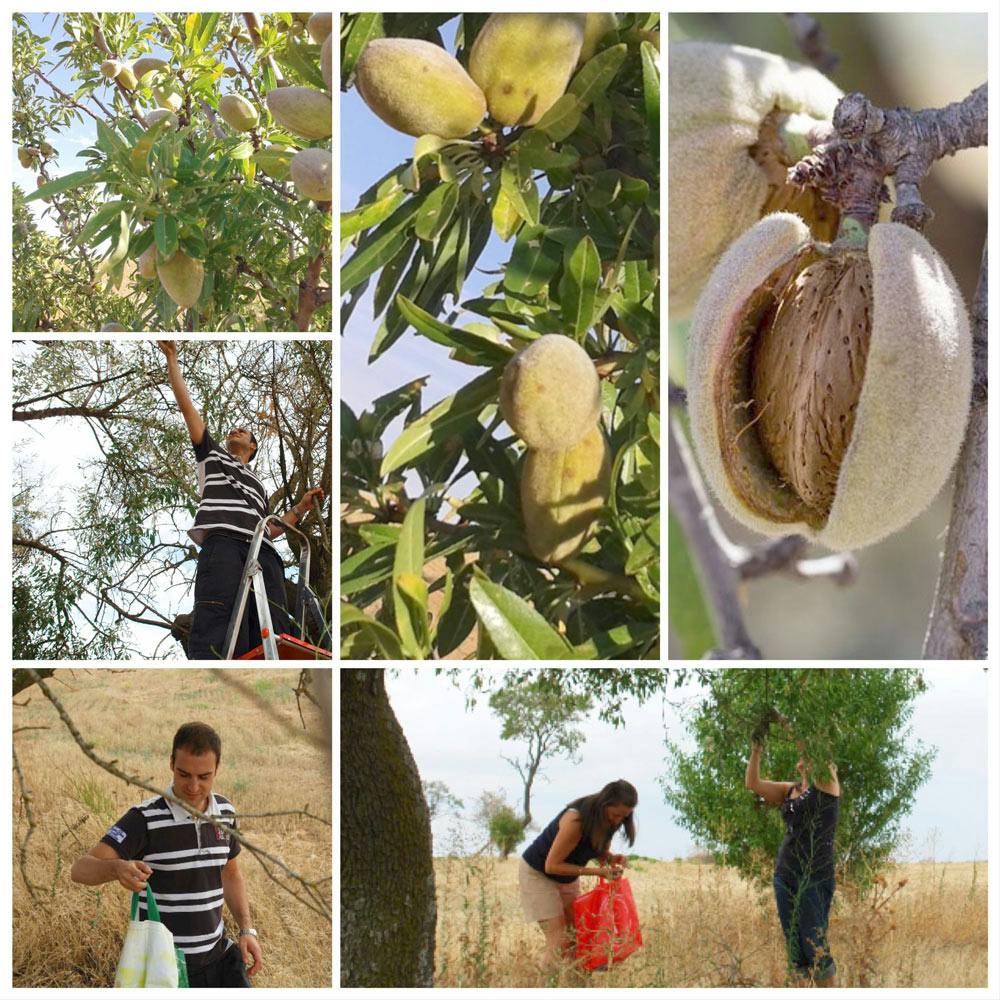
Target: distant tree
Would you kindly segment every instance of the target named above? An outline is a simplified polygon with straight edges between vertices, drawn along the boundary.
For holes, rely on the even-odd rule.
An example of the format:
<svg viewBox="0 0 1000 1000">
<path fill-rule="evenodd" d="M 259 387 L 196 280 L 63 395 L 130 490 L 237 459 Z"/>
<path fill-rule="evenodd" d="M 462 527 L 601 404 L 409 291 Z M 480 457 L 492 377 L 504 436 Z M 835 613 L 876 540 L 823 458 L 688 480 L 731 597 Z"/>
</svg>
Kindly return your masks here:
<svg viewBox="0 0 1000 1000">
<path fill-rule="evenodd" d="M 776 809 L 767 809 L 743 786 L 752 733 L 764 738 L 764 775 L 775 780 L 794 780 L 796 762 L 803 753 L 821 775 L 830 761 L 836 765 L 842 789 L 836 848 L 840 871 L 864 883 L 889 857 L 898 839 L 901 821 L 911 807 L 918 788 L 928 777 L 934 752 L 912 738 L 908 726 L 916 697 L 926 688 L 920 671 L 900 669 L 825 670 L 812 668 L 792 670 L 735 670 L 698 672 L 706 693 L 686 722 L 696 747 L 689 752 L 668 738 L 670 773 L 664 780 L 667 801 L 677 810 L 680 823 L 720 861 L 751 877 L 768 877 L 784 830 Z"/>
<path fill-rule="evenodd" d="M 529 681 L 509 677 L 504 686 L 493 692 L 489 699 L 490 708 L 502 721 L 501 739 L 526 743 L 523 757 L 504 758 L 519 774 L 523 787 L 521 826 L 525 830 L 532 821 L 530 804 L 532 788 L 544 761 L 553 757 L 564 756 L 577 763 L 579 749 L 585 741 L 584 734 L 576 727 L 594 707 L 589 694 L 565 692 L 554 688 L 540 675 Z"/>
<path fill-rule="evenodd" d="M 462 800 L 453 795 L 447 785 L 440 781 L 422 781 L 421 785 L 431 820 L 446 811 L 457 811 L 463 808 Z"/>
<path fill-rule="evenodd" d="M 506 859 L 524 838 L 525 826 L 512 808 L 507 806 L 495 813 L 491 820 L 489 830 L 491 843 L 497 848 L 502 859 Z"/>
</svg>

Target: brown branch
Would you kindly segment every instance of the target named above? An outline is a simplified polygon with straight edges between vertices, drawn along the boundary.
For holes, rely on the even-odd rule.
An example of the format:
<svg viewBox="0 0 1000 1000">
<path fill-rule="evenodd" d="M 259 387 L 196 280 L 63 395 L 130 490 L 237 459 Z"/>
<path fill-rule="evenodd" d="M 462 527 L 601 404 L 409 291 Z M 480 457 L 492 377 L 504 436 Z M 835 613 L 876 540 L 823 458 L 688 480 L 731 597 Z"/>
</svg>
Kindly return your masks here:
<svg viewBox="0 0 1000 1000">
<path fill-rule="evenodd" d="M 859 92 L 848 94 L 838 102 L 831 127 L 811 154 L 788 170 L 790 183 L 816 188 L 824 200 L 839 207 L 843 215 L 857 220 L 866 230 L 876 221 L 880 201 L 887 199 L 885 177 L 894 176 L 897 202 L 891 219 L 920 231 L 934 214 L 922 201 L 919 187 L 934 161 L 963 149 L 987 145 L 988 115 L 987 84 L 980 85 L 963 100 L 941 108 L 915 111 L 899 108 L 887 110 L 879 108 Z"/>
<path fill-rule="evenodd" d="M 320 892 L 321 881 L 311 881 L 294 871 L 278 858 L 247 840 L 245 836 L 217 817 L 209 815 L 193 808 L 190 804 L 136 775 L 127 773 L 117 766 L 117 761 L 107 761 L 98 756 L 93 749 L 92 744 L 85 740 L 61 702 L 35 670 L 27 668 L 36 683 L 53 706 L 72 737 L 85 755 L 98 766 L 128 784 L 143 788 L 181 807 L 193 817 L 222 830 L 253 854 L 261 865 L 268 877 L 305 906 L 332 923 L 332 911 L 330 905 Z M 301 887 L 302 892 L 298 892 L 278 879 L 269 868 L 269 864 L 279 868 L 290 879 Z"/>
<path fill-rule="evenodd" d="M 28 844 L 36 829 L 36 823 L 31 805 L 32 796 L 27 786 L 17 752 L 16 746 L 12 746 L 13 766 L 18 779 L 20 798 L 23 804 L 25 817 L 28 828 L 18 847 L 18 864 L 22 879 L 33 902 L 45 908 L 45 903 L 36 894 L 35 889 L 39 888 L 32 883 L 27 872 L 28 850 Z"/>
<path fill-rule="evenodd" d="M 987 249 L 984 244 L 980 273 L 972 309 L 972 318 L 975 371 L 975 387 L 964 444 L 959 457 L 947 539 L 923 651 L 923 659 L 985 659 L 987 655 L 988 627 L 988 460 L 987 422 L 988 280 Z"/>
<path fill-rule="evenodd" d="M 840 56 L 828 48 L 824 31 L 814 15 L 803 13 L 785 13 L 786 23 L 799 50 L 809 63 L 821 72 L 828 75 L 835 71 L 840 62 Z"/>
</svg>

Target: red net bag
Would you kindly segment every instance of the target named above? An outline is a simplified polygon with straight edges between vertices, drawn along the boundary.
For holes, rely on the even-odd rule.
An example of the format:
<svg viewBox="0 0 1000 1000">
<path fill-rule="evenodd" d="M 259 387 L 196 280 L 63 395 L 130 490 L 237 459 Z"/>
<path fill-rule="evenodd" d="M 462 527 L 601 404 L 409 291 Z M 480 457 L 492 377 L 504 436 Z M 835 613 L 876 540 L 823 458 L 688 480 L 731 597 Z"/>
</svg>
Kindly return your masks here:
<svg viewBox="0 0 1000 1000">
<path fill-rule="evenodd" d="M 593 970 L 624 960 L 643 944 L 636 906 L 628 880 L 624 878 L 611 882 L 601 878 L 596 888 L 578 897 L 574 902 L 574 921 L 576 932 L 576 957 L 584 969 Z"/>
</svg>

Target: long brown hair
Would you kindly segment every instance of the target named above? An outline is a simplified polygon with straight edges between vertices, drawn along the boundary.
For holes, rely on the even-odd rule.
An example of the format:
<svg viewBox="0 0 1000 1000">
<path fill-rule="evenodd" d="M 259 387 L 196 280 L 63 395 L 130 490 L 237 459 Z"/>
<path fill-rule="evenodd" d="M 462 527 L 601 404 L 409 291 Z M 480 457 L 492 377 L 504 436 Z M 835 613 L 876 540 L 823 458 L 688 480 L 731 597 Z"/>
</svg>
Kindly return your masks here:
<svg viewBox="0 0 1000 1000">
<path fill-rule="evenodd" d="M 595 850 L 607 852 L 614 836 L 619 830 L 623 831 L 630 847 L 634 844 L 636 833 L 633 816 L 629 815 L 618 827 L 609 828 L 604 813 L 605 808 L 612 805 L 621 805 L 634 809 L 638 802 L 638 793 L 633 785 L 622 778 L 607 784 L 597 793 L 577 799 L 568 806 L 580 813 L 583 839 L 589 840 Z"/>
</svg>

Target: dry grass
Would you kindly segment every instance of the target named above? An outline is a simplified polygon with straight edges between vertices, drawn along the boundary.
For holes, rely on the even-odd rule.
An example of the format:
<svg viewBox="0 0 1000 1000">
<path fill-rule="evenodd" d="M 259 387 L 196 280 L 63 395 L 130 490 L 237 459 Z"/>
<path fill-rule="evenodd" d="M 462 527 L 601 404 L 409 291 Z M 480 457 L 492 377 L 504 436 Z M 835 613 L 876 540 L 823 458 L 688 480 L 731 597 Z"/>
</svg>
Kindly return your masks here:
<svg viewBox="0 0 1000 1000">
<path fill-rule="evenodd" d="M 608 972 L 581 973 L 568 965 L 546 981 L 536 969 L 544 940 L 537 926 L 523 923 L 517 892 L 517 858 L 502 861 L 486 858 L 437 859 L 438 921 L 435 985 L 445 987 L 536 987 L 541 985 L 582 988 L 785 986 L 786 980 L 784 944 L 771 892 L 757 890 L 726 869 L 688 862 L 635 862 L 630 877 L 644 937 L 644 948 Z M 985 987 L 987 983 L 987 869 L 985 863 L 951 864 L 924 863 L 899 866 L 886 873 L 884 881 L 864 900 L 844 886 L 838 888 L 831 919 L 830 945 L 839 969 L 839 985 L 851 987 Z"/>
<path fill-rule="evenodd" d="M 331 815 L 330 759 L 304 737 L 293 692 L 298 670 L 232 670 L 233 674 L 251 686 L 270 711 L 203 670 L 145 670 L 58 671 L 51 685 L 82 733 L 100 755 L 164 787 L 170 782 L 168 762 L 172 736 L 181 723 L 200 719 L 218 728 L 224 752 L 215 788 L 234 801 L 240 814 L 304 808 L 328 819 Z M 14 782 L 13 947 L 13 985 L 21 987 L 110 987 L 128 918 L 129 893 L 116 883 L 91 888 L 72 883 L 68 873 L 75 858 L 89 850 L 121 814 L 151 794 L 118 780 L 86 759 L 40 691 L 31 687 L 15 699 L 14 727 L 48 726 L 44 729 L 18 732 L 14 739 L 31 794 L 37 828 L 29 845 L 28 873 L 42 905 L 33 904 L 17 867 L 18 846 L 27 829 L 23 805 Z M 270 880 L 246 848 L 240 857 L 264 954 L 264 966 L 253 985 L 268 987 L 330 987 L 333 932 L 328 921 L 305 908 Z M 246 818 L 240 828 L 253 843 L 283 859 L 291 869 L 310 879 L 330 881 L 332 858 L 331 827 L 302 816 Z M 303 700 L 303 713 L 310 732 L 321 733 L 320 713 Z"/>
</svg>

